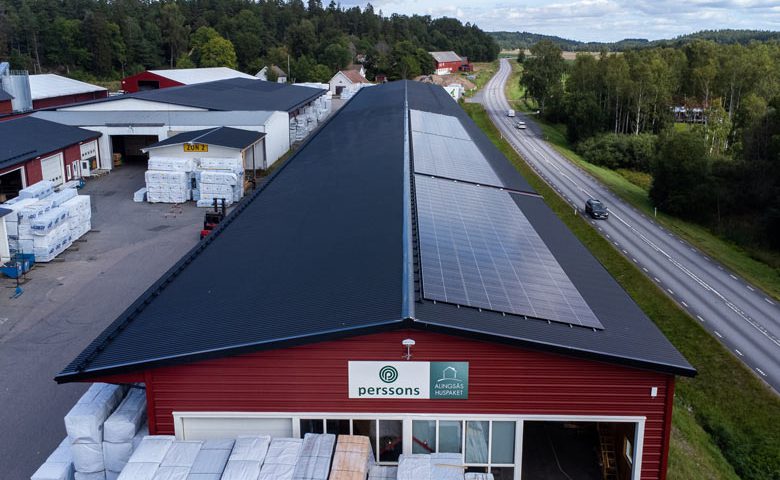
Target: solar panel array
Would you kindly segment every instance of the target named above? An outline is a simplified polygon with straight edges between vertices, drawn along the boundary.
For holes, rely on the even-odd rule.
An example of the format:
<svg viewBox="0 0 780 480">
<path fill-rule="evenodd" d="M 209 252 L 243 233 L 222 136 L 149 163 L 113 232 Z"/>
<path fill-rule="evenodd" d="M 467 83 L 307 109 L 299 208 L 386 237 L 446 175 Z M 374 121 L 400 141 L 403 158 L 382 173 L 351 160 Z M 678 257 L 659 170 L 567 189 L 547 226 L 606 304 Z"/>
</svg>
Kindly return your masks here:
<svg viewBox="0 0 780 480">
<path fill-rule="evenodd" d="M 603 327 L 509 193 L 500 189 L 416 175 L 415 182 L 424 297 L 431 300 L 487 309 L 598 329 Z"/>
<path fill-rule="evenodd" d="M 410 110 L 411 124 L 412 131 L 471 141 L 470 137 L 462 125 L 457 117 L 416 110 Z"/>
</svg>

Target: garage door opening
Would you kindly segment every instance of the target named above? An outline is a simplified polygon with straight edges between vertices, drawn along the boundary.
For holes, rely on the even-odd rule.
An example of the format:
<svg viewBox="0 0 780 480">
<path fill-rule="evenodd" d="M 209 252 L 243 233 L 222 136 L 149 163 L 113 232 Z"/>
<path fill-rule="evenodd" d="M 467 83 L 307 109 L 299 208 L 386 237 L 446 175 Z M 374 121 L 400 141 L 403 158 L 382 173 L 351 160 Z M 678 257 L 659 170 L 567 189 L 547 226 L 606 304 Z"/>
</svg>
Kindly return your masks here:
<svg viewBox="0 0 780 480">
<path fill-rule="evenodd" d="M 21 168 L 1 174 L 0 175 L 0 203 L 2 203 L 16 197 L 21 189 L 24 188 L 23 174 Z"/>
<path fill-rule="evenodd" d="M 148 154 L 141 151 L 141 149 L 158 141 L 158 136 L 154 135 L 111 135 L 112 152 L 113 154 L 112 161 L 114 166 L 118 166 L 124 164 L 133 164 L 146 166 L 148 159 Z"/>
<path fill-rule="evenodd" d="M 635 424 L 631 423 L 559 422 L 526 421 L 524 424 L 523 443 L 522 478 L 543 478 L 549 480 L 630 480 L 632 476 L 634 457 Z"/>
<path fill-rule="evenodd" d="M 159 81 L 153 80 L 138 80 L 138 91 L 146 91 L 159 89 L 160 87 Z"/>
</svg>

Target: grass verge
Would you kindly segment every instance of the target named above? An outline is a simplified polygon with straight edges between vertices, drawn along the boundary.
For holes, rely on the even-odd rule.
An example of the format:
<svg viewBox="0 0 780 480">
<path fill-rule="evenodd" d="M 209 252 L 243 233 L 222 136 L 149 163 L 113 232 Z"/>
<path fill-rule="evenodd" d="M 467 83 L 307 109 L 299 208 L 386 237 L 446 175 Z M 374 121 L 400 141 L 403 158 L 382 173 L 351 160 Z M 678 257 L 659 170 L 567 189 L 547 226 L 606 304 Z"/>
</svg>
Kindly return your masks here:
<svg viewBox="0 0 780 480">
<path fill-rule="evenodd" d="M 669 471 L 669 479 L 723 479 L 780 480 L 780 430 L 777 425 L 780 414 L 780 399 L 749 370 L 649 280 L 630 262 L 622 256 L 579 215 L 573 215 L 570 206 L 539 178 L 508 143 L 503 141 L 481 105 L 465 103 L 464 108 L 470 116 L 545 200 L 547 204 L 621 285 L 669 339 L 700 372 L 695 379 L 678 378 Z"/>
<path fill-rule="evenodd" d="M 659 212 L 656 217 L 656 221 L 718 261 L 776 299 L 780 300 L 780 254 L 757 249 L 747 249 L 721 238 L 705 227 Z M 565 135 L 565 125 L 553 125 L 539 120 L 547 141 L 560 153 L 603 183 L 620 197 L 647 215 L 652 216 L 655 212 L 648 195 L 649 185 L 645 188 L 640 187 L 618 172 L 586 162 L 571 149 Z"/>
<path fill-rule="evenodd" d="M 474 75 L 475 79 L 471 81 L 476 85 L 476 89 L 470 91 L 465 93 L 466 98 L 473 95 L 478 91 L 481 90 L 484 86 L 496 73 L 499 65 L 498 60 L 491 62 L 477 63 L 473 63 L 474 72 L 471 74 L 460 74 L 465 76 Z"/>
</svg>

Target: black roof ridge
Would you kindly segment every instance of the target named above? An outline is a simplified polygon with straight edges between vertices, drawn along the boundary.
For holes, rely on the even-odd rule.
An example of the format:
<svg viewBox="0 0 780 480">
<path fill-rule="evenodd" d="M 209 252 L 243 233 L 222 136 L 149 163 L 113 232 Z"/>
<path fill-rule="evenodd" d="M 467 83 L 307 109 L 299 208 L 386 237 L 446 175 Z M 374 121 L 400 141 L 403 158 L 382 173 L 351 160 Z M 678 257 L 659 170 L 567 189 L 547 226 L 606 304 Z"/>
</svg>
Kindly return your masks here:
<svg viewBox="0 0 780 480">
<path fill-rule="evenodd" d="M 87 364 L 99 353 L 123 330 L 155 299 L 163 289 L 203 252 L 207 246 L 212 244 L 234 219 L 253 202 L 282 171 L 295 160 L 304 147 L 320 134 L 327 125 L 344 110 L 339 109 L 317 128 L 298 148 L 294 154 L 269 176 L 265 182 L 247 198 L 240 202 L 232 212 L 206 237 L 191 249 L 142 294 L 113 322 L 96 338 L 86 347 L 82 353 L 67 366 L 55 379 L 65 378 L 73 374 L 64 374 L 69 370 L 83 373 Z M 357 96 L 359 92 L 353 98 Z"/>
</svg>

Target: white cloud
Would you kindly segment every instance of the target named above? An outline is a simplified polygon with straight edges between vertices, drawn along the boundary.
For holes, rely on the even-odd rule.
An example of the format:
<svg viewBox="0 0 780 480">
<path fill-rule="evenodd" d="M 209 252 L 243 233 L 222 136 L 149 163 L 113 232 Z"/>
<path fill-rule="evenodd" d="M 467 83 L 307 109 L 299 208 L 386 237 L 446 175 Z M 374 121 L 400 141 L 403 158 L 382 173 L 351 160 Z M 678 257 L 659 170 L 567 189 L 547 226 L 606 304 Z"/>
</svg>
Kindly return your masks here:
<svg viewBox="0 0 780 480">
<path fill-rule="evenodd" d="M 452 17 L 479 25 L 484 30 L 528 31 L 554 35 L 585 41 L 614 41 L 626 38 L 666 38 L 707 29 L 738 28 L 768 30 L 778 30 L 780 26 L 780 7 L 777 0 L 538 0 L 522 0 L 510 2 L 503 0 L 428 0 L 424 2 L 417 0 L 377 0 L 370 3 L 387 15 L 394 13 Z M 368 2 L 347 0 L 341 4 L 364 5 Z"/>
</svg>

